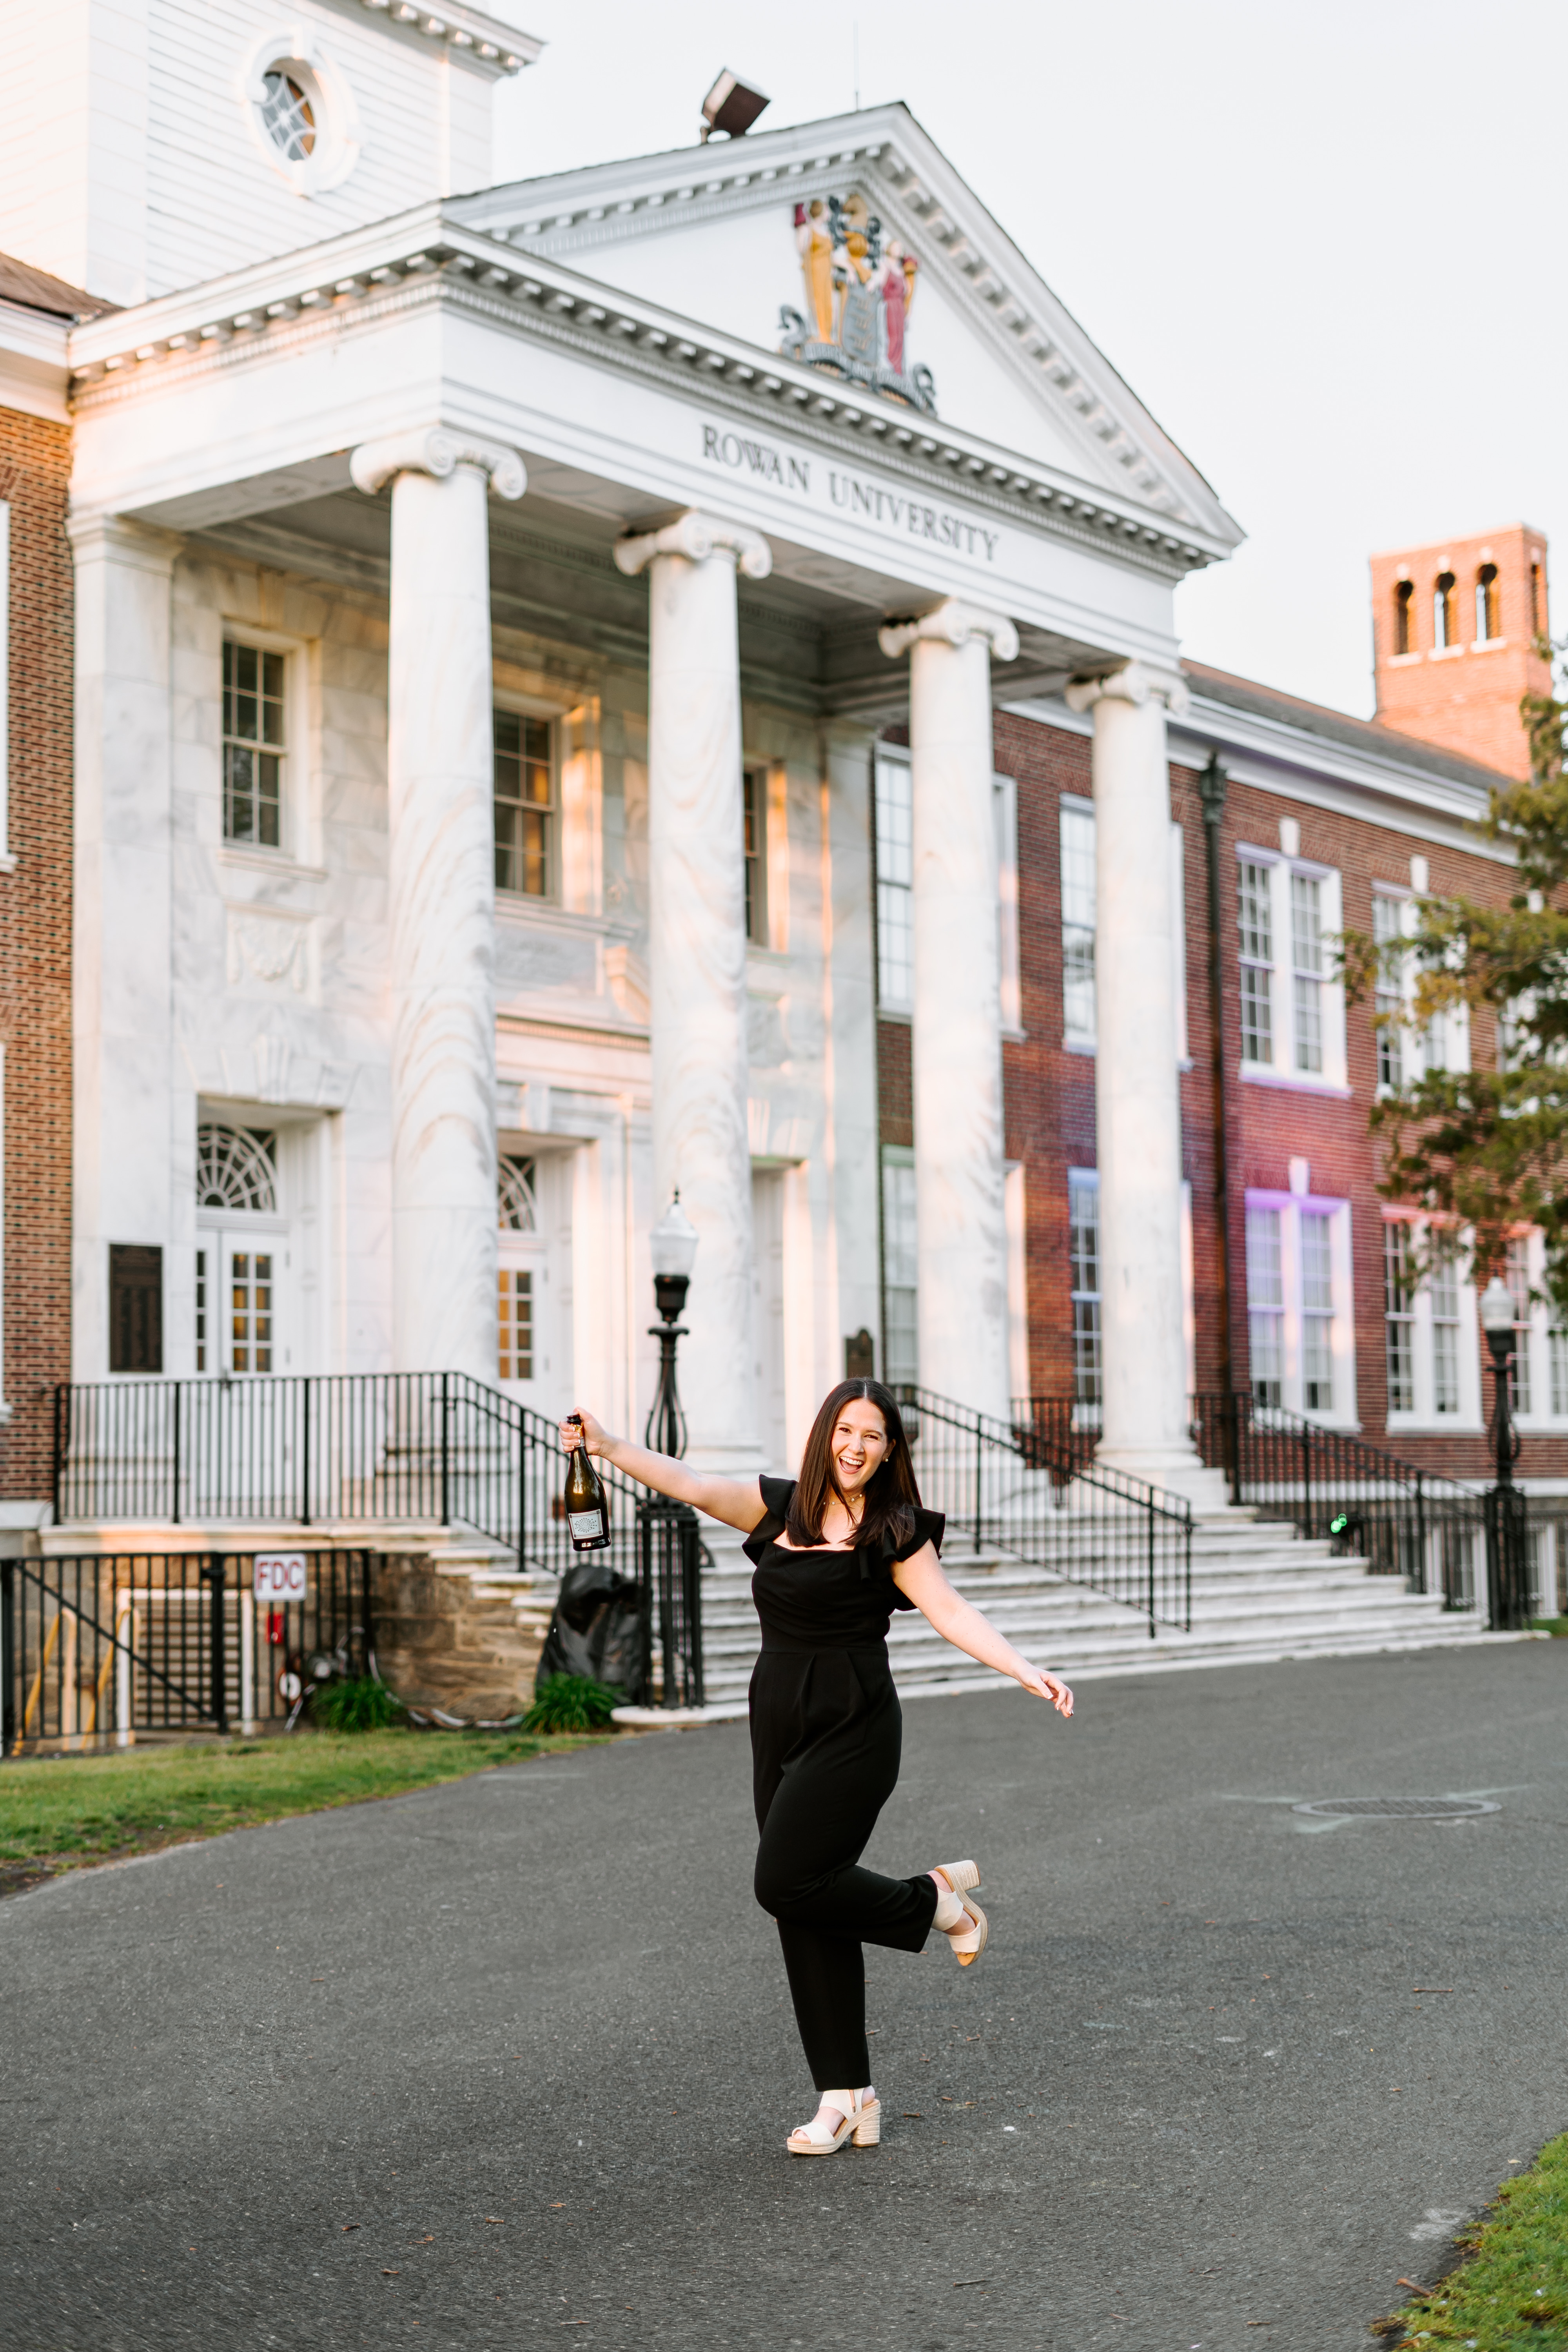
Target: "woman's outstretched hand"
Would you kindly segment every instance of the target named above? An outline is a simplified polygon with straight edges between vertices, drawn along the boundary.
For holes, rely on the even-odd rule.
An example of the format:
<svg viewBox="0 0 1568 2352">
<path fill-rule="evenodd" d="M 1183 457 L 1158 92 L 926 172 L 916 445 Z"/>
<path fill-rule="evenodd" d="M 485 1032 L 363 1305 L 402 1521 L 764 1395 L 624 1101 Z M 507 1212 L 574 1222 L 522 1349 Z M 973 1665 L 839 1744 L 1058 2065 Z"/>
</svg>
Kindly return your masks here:
<svg viewBox="0 0 1568 2352">
<path fill-rule="evenodd" d="M 1037 1667 L 1031 1667 L 1028 1675 L 1017 1676 L 1022 1687 L 1048 1701 L 1065 1719 L 1072 1717 L 1074 1702 L 1071 1689 L 1062 1679 Z"/>
<path fill-rule="evenodd" d="M 584 1410 L 579 1409 L 581 1428 L 574 1423 L 563 1418 L 558 1426 L 564 1451 L 569 1454 L 582 1444 L 590 1456 L 605 1454 L 615 1441 L 595 1417 Z"/>
</svg>

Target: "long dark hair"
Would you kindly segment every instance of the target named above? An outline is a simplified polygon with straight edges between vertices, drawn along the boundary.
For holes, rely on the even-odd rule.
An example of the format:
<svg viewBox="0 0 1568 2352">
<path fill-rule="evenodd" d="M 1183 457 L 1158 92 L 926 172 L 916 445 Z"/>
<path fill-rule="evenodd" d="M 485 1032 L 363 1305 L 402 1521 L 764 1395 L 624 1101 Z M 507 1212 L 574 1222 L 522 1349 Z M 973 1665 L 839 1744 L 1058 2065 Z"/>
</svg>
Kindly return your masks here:
<svg viewBox="0 0 1568 2352">
<path fill-rule="evenodd" d="M 831 1440 L 840 1413 L 849 1401 L 871 1402 L 883 1418 L 889 1451 L 866 1487 L 863 1513 L 855 1536 L 854 1549 L 876 1546 L 886 1536 L 900 1546 L 913 1537 L 921 1497 L 910 1462 L 909 1448 L 898 1404 L 887 1387 L 872 1379 L 849 1379 L 836 1386 L 821 1405 L 806 1442 L 787 1517 L 787 1531 L 792 1544 L 803 1549 L 821 1545 L 823 1522 L 829 1499 L 835 1495 L 849 1509 L 834 1466 Z"/>
</svg>

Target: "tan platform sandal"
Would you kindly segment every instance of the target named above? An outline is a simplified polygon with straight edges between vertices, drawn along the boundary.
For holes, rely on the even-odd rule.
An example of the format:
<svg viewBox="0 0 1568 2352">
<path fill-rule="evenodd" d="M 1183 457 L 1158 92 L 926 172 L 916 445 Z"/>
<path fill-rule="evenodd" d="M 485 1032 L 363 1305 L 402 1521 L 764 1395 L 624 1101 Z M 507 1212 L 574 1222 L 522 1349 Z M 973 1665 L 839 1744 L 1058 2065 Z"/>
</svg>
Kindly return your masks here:
<svg viewBox="0 0 1568 2352">
<path fill-rule="evenodd" d="M 937 1867 L 949 1883 L 949 1891 L 940 1891 L 932 1924 L 945 1933 L 959 1965 L 971 1966 L 987 1946 L 989 1930 L 987 1916 L 968 1896 L 968 1890 L 980 1884 L 980 1873 L 972 1860 Z M 951 1933 L 964 1917 L 973 1924 L 959 1935 Z"/>
<path fill-rule="evenodd" d="M 822 2105 L 839 2112 L 840 2121 L 836 2128 L 823 2123 L 820 2116 L 791 2132 L 786 2141 L 786 2151 L 794 2156 L 825 2156 L 836 2152 L 851 2138 L 856 2147 L 874 2147 L 879 2144 L 881 2109 L 872 2086 L 863 2089 L 826 2090 L 820 2095 Z"/>
</svg>

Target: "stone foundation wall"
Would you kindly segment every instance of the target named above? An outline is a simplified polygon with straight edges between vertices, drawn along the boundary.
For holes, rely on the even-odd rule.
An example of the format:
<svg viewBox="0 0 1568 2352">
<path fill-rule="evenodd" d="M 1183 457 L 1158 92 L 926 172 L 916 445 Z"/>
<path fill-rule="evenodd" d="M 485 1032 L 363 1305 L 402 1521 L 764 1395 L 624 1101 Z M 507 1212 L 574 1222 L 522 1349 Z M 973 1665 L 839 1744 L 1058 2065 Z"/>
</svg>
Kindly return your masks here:
<svg viewBox="0 0 1568 2352">
<path fill-rule="evenodd" d="M 399 1696 L 414 1704 L 434 1704 L 465 1717 L 494 1720 L 519 1712 L 531 1700 L 536 1665 L 549 1621 L 553 1593 L 533 1600 L 521 1580 L 476 1571 L 476 1565 L 420 1552 L 378 1555 L 372 1574 L 377 1660 L 383 1678 Z"/>
</svg>

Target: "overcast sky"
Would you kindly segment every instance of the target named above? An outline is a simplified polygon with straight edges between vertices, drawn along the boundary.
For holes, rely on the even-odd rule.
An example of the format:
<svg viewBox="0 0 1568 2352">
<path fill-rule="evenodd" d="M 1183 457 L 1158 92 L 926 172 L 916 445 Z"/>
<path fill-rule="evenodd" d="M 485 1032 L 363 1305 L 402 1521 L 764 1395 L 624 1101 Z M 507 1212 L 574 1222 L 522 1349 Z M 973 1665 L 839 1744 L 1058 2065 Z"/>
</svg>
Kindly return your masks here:
<svg viewBox="0 0 1568 2352">
<path fill-rule="evenodd" d="M 507 0 L 507 14 L 550 42 L 542 58 L 500 92 L 497 176 L 512 178 L 693 141 L 704 92 L 725 65 L 771 94 L 760 129 L 834 114 L 855 102 L 857 24 L 860 103 L 902 100 L 1217 492 L 1249 536 L 1238 554 L 1180 591 L 1177 621 L 1193 656 L 1359 714 L 1372 710 L 1366 559 L 1371 551 L 1528 520 L 1568 548 L 1568 445 L 1562 429 L 1564 323 L 1552 289 L 1561 173 L 1554 115 L 1568 58 L 1568 9 L 1537 0 L 1000 0 L 964 8 L 921 0 L 844 0 L 834 12 L 700 0 Z"/>
</svg>

